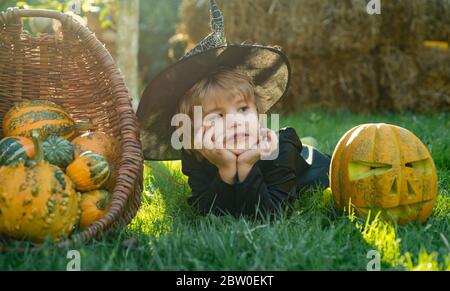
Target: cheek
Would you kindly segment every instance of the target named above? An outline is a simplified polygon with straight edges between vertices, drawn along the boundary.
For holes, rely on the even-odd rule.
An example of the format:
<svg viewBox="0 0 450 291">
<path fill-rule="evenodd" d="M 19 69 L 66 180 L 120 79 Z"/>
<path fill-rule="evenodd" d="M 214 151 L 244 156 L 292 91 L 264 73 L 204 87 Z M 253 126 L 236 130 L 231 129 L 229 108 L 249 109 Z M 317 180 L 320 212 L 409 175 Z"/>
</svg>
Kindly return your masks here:
<svg viewBox="0 0 450 291">
<path fill-rule="evenodd" d="M 259 120 L 257 112 L 255 110 L 251 110 L 250 112 L 246 114 L 246 120 L 253 122 L 259 123 L 258 122 Z"/>
<path fill-rule="evenodd" d="M 223 129 L 225 124 L 224 119 L 220 118 L 215 120 L 213 125 L 217 128 L 219 129 Z"/>
<path fill-rule="evenodd" d="M 207 120 L 203 121 L 203 125 L 205 129 L 206 130 L 207 130 L 213 127 L 220 131 L 223 129 L 225 123 L 223 119 L 216 119 L 212 120 Z"/>
</svg>

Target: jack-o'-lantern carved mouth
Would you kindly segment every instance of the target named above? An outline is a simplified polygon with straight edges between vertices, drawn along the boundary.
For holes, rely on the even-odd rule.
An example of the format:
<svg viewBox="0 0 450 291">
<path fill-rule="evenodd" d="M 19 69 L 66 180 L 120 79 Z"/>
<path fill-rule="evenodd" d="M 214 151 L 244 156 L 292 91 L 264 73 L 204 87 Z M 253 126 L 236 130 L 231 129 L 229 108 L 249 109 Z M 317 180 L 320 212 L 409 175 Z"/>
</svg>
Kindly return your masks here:
<svg viewBox="0 0 450 291">
<path fill-rule="evenodd" d="M 383 209 L 390 211 L 391 212 L 401 212 L 405 213 L 412 212 L 418 212 L 422 208 L 424 203 L 430 202 L 430 201 L 434 199 L 428 199 L 430 200 L 418 202 L 413 204 L 405 205 L 400 205 L 391 207 L 387 207 Z M 364 207 L 355 207 L 360 211 L 366 212 L 363 214 L 367 214 L 370 211 L 376 211 L 376 208 Z"/>
<path fill-rule="evenodd" d="M 390 207 L 382 209 L 375 209 L 367 207 L 356 207 L 358 212 L 363 215 L 368 215 L 370 211 L 375 215 L 381 210 L 383 216 L 395 221 L 401 221 L 402 217 L 405 218 L 411 217 L 412 220 L 418 215 L 423 208 L 435 204 L 435 199 L 429 199 L 429 200 L 416 203 L 408 205 L 399 205 L 394 207 Z"/>
</svg>

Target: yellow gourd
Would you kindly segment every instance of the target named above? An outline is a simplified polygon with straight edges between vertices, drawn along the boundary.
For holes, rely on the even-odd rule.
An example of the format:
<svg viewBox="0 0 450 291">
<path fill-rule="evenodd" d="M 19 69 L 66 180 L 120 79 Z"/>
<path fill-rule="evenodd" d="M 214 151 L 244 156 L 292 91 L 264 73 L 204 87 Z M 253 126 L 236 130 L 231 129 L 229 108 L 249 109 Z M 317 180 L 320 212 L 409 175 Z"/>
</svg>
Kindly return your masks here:
<svg viewBox="0 0 450 291">
<path fill-rule="evenodd" d="M 61 169 L 42 160 L 42 144 L 33 133 L 33 138 L 35 145 L 36 157 L 35 161 L 23 162 L 10 166 L 0 167 L 0 233 L 9 237 L 19 239 L 27 239 L 38 243 L 43 242 L 47 237 L 57 241 L 70 235 L 78 221 L 79 213 L 79 195 L 75 190 L 72 181 L 63 173 Z"/>
</svg>

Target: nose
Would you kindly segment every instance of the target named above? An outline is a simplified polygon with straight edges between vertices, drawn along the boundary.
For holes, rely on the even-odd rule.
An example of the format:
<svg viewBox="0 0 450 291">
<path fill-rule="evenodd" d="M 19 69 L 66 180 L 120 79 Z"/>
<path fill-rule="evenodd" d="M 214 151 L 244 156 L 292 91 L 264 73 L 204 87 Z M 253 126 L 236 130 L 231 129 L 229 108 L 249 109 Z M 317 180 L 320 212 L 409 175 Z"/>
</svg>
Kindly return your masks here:
<svg viewBox="0 0 450 291">
<path fill-rule="evenodd" d="M 230 118 L 227 121 L 228 126 L 233 129 L 238 127 L 243 123 L 244 115 L 238 112 L 234 112 L 232 113 L 227 115 L 227 118 Z"/>
</svg>

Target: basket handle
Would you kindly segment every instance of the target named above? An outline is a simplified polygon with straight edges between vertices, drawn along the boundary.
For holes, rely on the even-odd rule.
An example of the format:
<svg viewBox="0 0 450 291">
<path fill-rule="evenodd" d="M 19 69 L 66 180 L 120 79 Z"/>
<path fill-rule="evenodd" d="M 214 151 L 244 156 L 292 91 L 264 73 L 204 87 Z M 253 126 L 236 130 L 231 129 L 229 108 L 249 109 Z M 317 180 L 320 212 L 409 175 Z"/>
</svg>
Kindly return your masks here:
<svg viewBox="0 0 450 291">
<path fill-rule="evenodd" d="M 20 25 L 20 29 L 22 24 L 20 19 L 26 17 L 49 18 L 54 19 L 60 21 L 64 30 L 69 31 L 76 32 L 82 35 L 89 36 L 90 32 L 87 28 L 77 21 L 73 20 L 73 18 L 68 14 L 53 10 L 37 9 L 20 9 L 16 7 L 8 8 L 6 12 L 0 13 L 0 24 L 11 24 Z"/>
<path fill-rule="evenodd" d="M 7 12 L 16 10 L 17 16 L 22 17 L 32 17 L 49 18 L 56 19 L 62 21 L 64 20 L 64 14 L 58 11 L 48 10 L 20 9 L 14 8 L 10 10 Z"/>
</svg>

